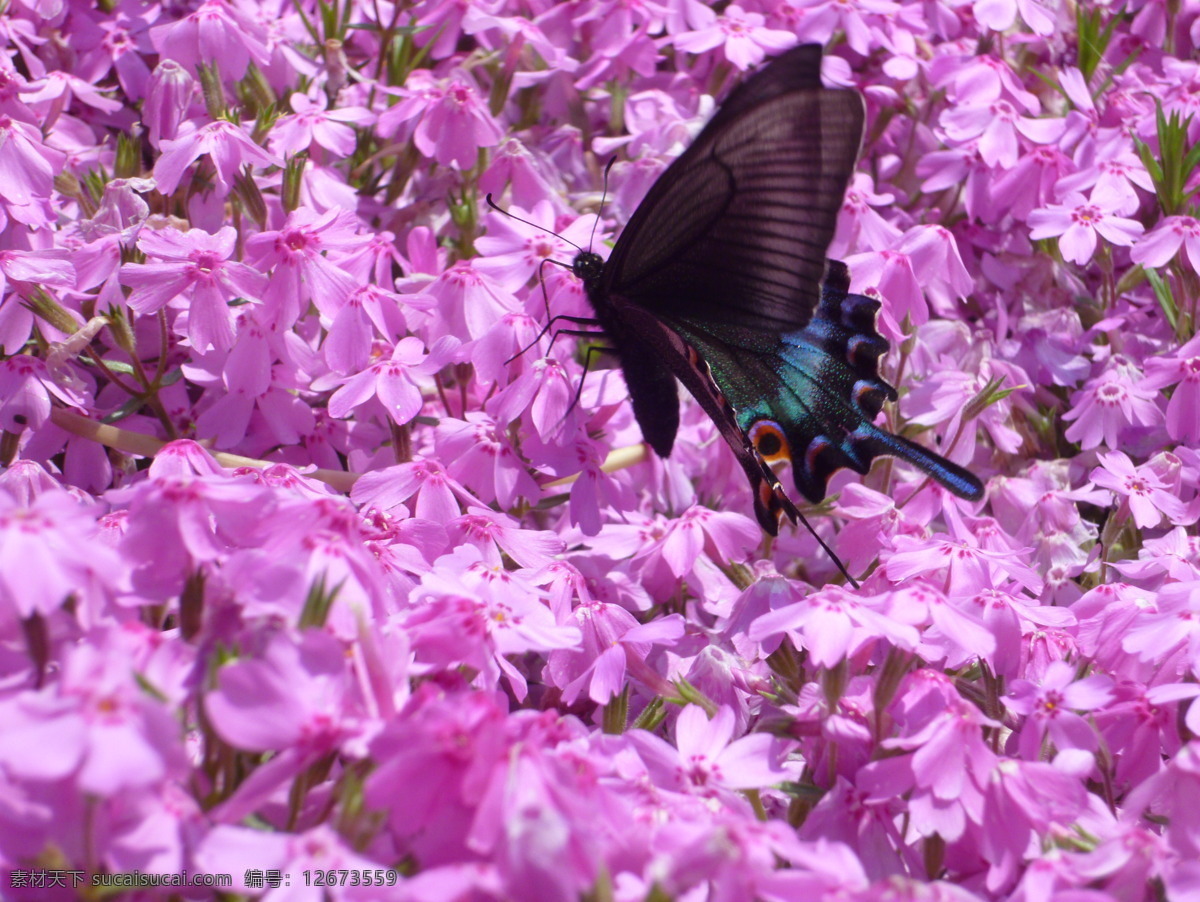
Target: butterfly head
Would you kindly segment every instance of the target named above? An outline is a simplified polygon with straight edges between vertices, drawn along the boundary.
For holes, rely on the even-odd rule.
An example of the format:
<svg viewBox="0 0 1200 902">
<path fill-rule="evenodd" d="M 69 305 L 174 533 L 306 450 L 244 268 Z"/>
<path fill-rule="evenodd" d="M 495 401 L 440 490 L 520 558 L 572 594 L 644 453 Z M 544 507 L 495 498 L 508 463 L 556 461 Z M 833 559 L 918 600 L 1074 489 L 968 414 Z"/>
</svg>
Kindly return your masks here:
<svg viewBox="0 0 1200 902">
<path fill-rule="evenodd" d="M 574 274 L 587 284 L 599 278 L 603 270 L 604 260 L 598 255 L 589 251 L 583 251 L 576 255 L 571 267 Z"/>
</svg>

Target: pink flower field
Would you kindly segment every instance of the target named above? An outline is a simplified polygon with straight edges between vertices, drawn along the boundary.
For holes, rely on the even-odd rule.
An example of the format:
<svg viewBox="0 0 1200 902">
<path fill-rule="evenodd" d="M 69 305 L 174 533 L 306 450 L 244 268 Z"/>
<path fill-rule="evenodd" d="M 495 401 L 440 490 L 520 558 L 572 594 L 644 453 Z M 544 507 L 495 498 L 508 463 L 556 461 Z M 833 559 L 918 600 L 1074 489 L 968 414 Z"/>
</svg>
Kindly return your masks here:
<svg viewBox="0 0 1200 902">
<path fill-rule="evenodd" d="M 708 5 L 696 0 L 9 0 L 0 11 L 0 563 L 0 899 L 201 899 L 582 902 L 857 902 L 861 900 L 1141 902 L 1200 898 L 1200 0 L 756 0 Z M 862 94 L 866 135 L 828 256 L 848 264 L 854 293 L 880 300 L 881 376 L 900 391 L 876 422 L 977 474 L 987 494 L 967 502 L 892 457 L 834 475 L 819 505 L 782 484 L 859 587 L 804 528 L 765 534 L 743 468 L 701 406 L 686 395 L 671 456 L 646 448 L 621 367 L 576 320 L 594 313 L 571 261 L 583 249 L 606 257 L 650 187 L 741 81 L 799 44 L 822 45 L 824 85 Z"/>
</svg>

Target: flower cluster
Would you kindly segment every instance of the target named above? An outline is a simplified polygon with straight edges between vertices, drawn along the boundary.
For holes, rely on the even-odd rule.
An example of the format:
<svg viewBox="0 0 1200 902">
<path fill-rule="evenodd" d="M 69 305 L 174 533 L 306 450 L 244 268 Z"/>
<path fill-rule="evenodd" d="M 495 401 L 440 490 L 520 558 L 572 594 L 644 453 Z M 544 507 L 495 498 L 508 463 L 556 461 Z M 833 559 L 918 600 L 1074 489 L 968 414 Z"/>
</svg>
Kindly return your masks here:
<svg viewBox="0 0 1200 902">
<path fill-rule="evenodd" d="M 0 602 L 0 896 L 73 899 L 93 877 L 183 875 L 252 899 L 443 899 L 1136 900 L 1196 898 L 1200 870 L 1200 616 L 1200 2 L 1064 3 L 1048 0 L 756 0 L 708 5 L 697 0 L 416 0 L 11 0 L 0 15 Z M 902 396 L 881 415 L 889 429 L 935 448 L 988 483 L 983 502 L 958 500 L 896 461 L 836 475 L 813 523 L 862 586 L 852 590 L 807 532 L 763 536 L 742 471 L 699 406 L 687 399 L 673 456 L 645 453 L 620 369 L 551 319 L 591 313 L 571 256 L 609 244 L 655 180 L 745 72 L 801 42 L 825 45 L 824 81 L 863 93 L 868 135 L 830 254 L 848 263 L 855 291 L 881 299 L 879 327 L 893 346 L 880 369 Z"/>
</svg>

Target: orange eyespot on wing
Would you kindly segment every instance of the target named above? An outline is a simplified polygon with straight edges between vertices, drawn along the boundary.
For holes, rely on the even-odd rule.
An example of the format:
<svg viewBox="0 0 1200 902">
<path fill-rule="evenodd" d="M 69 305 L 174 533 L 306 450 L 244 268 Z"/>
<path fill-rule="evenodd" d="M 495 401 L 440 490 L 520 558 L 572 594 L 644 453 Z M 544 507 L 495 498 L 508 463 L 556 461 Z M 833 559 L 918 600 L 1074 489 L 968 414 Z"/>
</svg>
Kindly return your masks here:
<svg viewBox="0 0 1200 902">
<path fill-rule="evenodd" d="M 765 461 L 772 463 L 791 460 L 791 454 L 789 444 L 780 426 L 775 422 L 768 420 L 759 420 L 752 425 L 748 433 L 750 439 L 754 447 Z"/>
</svg>

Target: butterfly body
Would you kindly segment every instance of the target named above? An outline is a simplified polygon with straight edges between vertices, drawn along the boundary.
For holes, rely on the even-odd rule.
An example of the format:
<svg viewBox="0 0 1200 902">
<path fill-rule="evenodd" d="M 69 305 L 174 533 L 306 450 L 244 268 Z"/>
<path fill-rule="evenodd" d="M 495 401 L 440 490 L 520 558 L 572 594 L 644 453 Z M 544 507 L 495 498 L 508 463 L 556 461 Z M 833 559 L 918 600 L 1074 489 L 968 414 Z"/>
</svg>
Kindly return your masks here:
<svg viewBox="0 0 1200 902">
<path fill-rule="evenodd" d="M 795 521 L 800 516 L 769 464 L 789 460 L 798 492 L 813 502 L 823 499 L 829 475 L 842 466 L 866 474 L 874 457 L 885 453 L 910 461 L 960 497 L 981 498 L 983 486 L 967 471 L 916 444 L 872 425 L 885 400 L 894 400 L 897 392 L 878 376 L 878 360 L 889 346 L 874 328 L 879 302 L 850 292 L 845 265 L 825 259 L 847 183 L 857 160 L 865 113 L 856 92 L 823 88 L 820 79 L 821 48 L 810 44 L 782 54 L 736 89 L 685 152 L 662 173 L 628 222 L 606 262 L 592 252 L 579 253 L 573 264 L 601 326 L 620 359 L 636 417 L 646 442 L 663 457 L 671 452 L 679 424 L 678 378 L 703 407 L 734 452 L 751 482 L 759 524 L 774 535 L 781 514 Z"/>
</svg>

